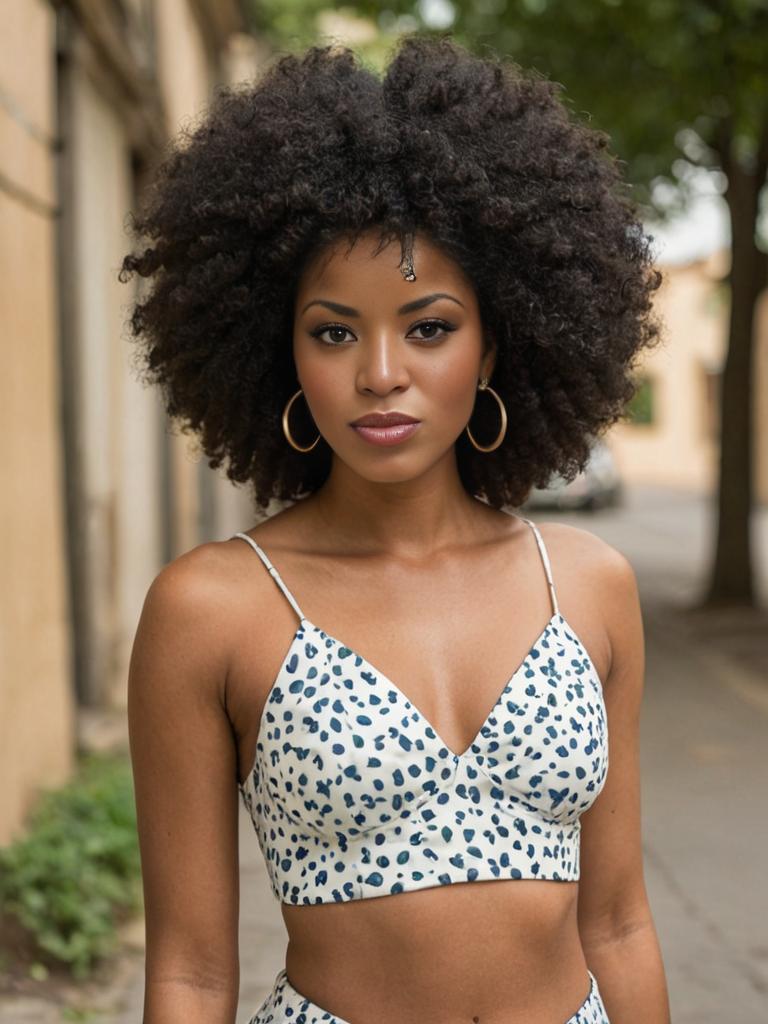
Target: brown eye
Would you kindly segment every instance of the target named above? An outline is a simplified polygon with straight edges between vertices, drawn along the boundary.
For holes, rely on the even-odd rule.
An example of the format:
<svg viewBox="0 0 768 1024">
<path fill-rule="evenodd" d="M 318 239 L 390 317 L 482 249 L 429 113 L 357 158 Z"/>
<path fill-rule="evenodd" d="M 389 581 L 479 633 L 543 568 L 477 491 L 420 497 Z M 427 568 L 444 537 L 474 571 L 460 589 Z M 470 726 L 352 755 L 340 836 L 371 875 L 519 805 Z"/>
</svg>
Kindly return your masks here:
<svg viewBox="0 0 768 1024">
<path fill-rule="evenodd" d="M 420 340 L 428 341 L 439 340 L 449 333 L 456 330 L 455 326 L 443 320 L 431 319 L 422 321 L 411 328 L 411 330 L 424 331 L 427 333 L 421 335 Z"/>
<path fill-rule="evenodd" d="M 334 346 L 343 343 L 346 339 L 338 335 L 351 334 L 349 329 L 339 324 L 330 324 L 311 332 L 312 336 L 317 338 L 324 344 Z M 322 337 L 326 334 L 330 334 L 331 338 L 327 340 Z"/>
</svg>

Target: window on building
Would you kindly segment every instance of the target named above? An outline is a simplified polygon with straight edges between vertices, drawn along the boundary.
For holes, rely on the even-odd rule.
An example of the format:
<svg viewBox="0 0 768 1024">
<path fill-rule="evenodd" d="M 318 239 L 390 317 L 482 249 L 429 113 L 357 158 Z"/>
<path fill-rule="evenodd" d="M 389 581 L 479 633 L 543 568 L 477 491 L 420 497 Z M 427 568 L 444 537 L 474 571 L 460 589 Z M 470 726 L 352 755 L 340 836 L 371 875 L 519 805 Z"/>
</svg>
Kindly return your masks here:
<svg viewBox="0 0 768 1024">
<path fill-rule="evenodd" d="M 655 425 L 657 420 L 656 397 L 656 383 L 650 375 L 644 375 L 639 378 L 637 389 L 634 396 L 627 405 L 625 419 L 629 424 L 638 425 Z"/>
</svg>

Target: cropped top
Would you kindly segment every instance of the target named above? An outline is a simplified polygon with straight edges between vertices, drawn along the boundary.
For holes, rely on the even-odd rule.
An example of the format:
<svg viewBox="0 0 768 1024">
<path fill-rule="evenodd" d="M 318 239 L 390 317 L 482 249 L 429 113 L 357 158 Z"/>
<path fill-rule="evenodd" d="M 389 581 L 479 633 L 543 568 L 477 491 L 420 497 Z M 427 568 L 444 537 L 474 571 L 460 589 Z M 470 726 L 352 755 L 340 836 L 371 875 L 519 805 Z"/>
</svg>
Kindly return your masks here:
<svg viewBox="0 0 768 1024">
<path fill-rule="evenodd" d="M 533 529 L 547 578 L 554 612 L 505 686 L 469 747 L 457 755 L 401 689 L 361 655 L 307 619 L 262 548 L 245 533 L 234 534 L 251 545 L 299 617 L 298 625 L 266 700 L 259 727 L 254 765 L 239 789 L 254 826 L 276 899 L 291 904 L 338 902 L 395 894 L 439 885 L 495 879 L 578 880 L 580 815 L 594 803 L 605 782 L 608 765 L 607 718 L 599 675 L 576 634 L 559 611 L 547 551 L 537 526 L 524 518 Z"/>
</svg>

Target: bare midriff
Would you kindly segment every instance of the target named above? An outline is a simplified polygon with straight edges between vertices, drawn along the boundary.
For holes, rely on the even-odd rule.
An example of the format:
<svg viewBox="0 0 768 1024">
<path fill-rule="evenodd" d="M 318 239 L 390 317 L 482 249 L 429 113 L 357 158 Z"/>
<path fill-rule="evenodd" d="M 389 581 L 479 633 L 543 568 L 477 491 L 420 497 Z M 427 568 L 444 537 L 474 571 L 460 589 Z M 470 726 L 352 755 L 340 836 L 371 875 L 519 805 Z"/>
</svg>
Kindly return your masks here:
<svg viewBox="0 0 768 1024">
<path fill-rule="evenodd" d="M 353 1024 L 562 1024 L 579 1009 L 589 993 L 589 978 L 577 926 L 577 883 L 530 879 L 466 882 L 341 903 L 305 905 L 280 904 L 289 937 L 285 969 L 294 988 L 319 1006 Z"/>
</svg>

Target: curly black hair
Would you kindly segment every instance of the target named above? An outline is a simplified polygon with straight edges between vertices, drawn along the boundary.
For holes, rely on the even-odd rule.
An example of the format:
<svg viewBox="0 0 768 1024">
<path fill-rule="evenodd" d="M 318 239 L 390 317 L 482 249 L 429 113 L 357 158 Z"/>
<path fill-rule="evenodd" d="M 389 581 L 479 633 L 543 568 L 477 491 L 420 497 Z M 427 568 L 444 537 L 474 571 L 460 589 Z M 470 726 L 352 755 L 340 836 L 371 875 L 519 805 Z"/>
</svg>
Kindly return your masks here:
<svg viewBox="0 0 768 1024">
<path fill-rule="evenodd" d="M 294 500 L 317 489 L 329 474 L 332 451 L 323 439 L 310 454 L 298 454 L 286 441 L 281 428 L 282 408 L 298 386 L 291 348 L 295 288 L 306 261 L 329 243 L 377 228 L 383 242 L 422 232 L 460 265 L 475 288 L 483 327 L 498 347 L 492 384 L 507 406 L 509 421 L 505 441 L 492 453 L 479 453 L 463 432 L 455 443 L 458 468 L 464 489 L 495 507 L 521 505 L 533 486 L 544 486 L 555 471 L 570 480 L 586 464 L 593 439 L 622 416 L 635 387 L 637 353 L 659 340 L 661 328 L 652 311 L 651 293 L 662 283 L 618 159 L 608 150 L 609 136 L 570 113 L 560 94 L 561 85 L 498 55 L 477 56 L 450 38 L 415 34 L 401 38 L 381 79 L 351 49 L 331 44 L 276 58 L 256 81 L 219 89 L 201 119 L 171 142 L 133 226 L 144 247 L 124 257 L 119 279 L 153 278 L 152 290 L 133 304 L 128 325 L 139 341 L 147 381 L 161 385 L 168 415 L 196 434 L 212 469 L 227 461 L 226 474 L 234 483 L 250 482 L 257 505 Z M 494 438 L 499 426 L 495 402 L 478 401 L 471 428 L 476 438 Z M 312 428 L 296 423 L 295 436 L 312 437 Z"/>
</svg>

